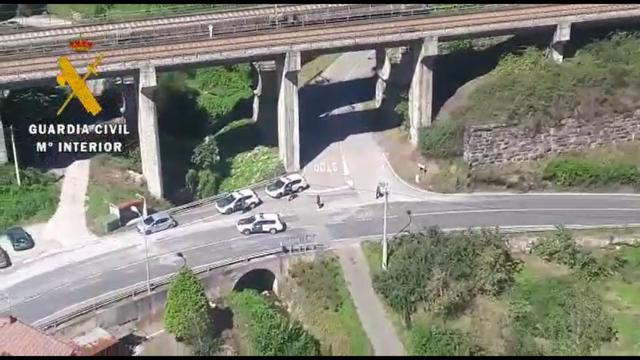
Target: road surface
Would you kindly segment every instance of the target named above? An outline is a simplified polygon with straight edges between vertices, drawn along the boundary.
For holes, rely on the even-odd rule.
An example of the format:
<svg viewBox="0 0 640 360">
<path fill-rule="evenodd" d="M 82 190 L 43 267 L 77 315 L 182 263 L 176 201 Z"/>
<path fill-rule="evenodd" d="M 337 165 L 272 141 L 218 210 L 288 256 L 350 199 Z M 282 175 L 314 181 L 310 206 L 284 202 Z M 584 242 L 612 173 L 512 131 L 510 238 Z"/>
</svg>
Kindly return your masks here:
<svg viewBox="0 0 640 360">
<path fill-rule="evenodd" d="M 281 243 L 316 235 L 316 240 L 335 246 L 345 239 L 379 235 L 382 229 L 382 203 L 318 211 L 306 205 L 301 209 L 294 204 L 299 198 L 290 203 L 285 199 L 265 203 L 254 211 L 267 211 L 270 207 L 285 204 L 293 209 L 282 217 L 288 224 L 288 231 L 277 235 L 240 235 L 233 225 L 239 214 L 228 217 L 215 217 L 211 220 L 184 226 L 149 236 L 150 261 L 152 278 L 175 272 L 183 262 L 174 254 L 181 250 L 190 266 L 203 265 L 237 256 L 275 248 Z M 612 224 L 623 225 L 639 223 L 640 197 L 631 195 L 590 195 L 527 194 L 510 196 L 492 195 L 467 195 L 451 201 L 391 202 L 389 208 L 389 234 L 395 234 L 409 223 L 406 209 L 413 212 L 410 230 L 415 231 L 427 226 L 438 225 L 443 228 L 462 228 L 474 226 L 547 225 L 607 225 Z M 27 322 L 31 323 L 72 305 L 108 292 L 145 281 L 144 248 L 144 237 L 133 234 L 131 245 L 81 261 L 38 273 L 26 266 L 22 268 L 1 270 L 3 280 L 0 284 L 0 308 L 11 306 L 11 312 Z M 11 281 L 14 276 L 21 277 L 21 281 Z"/>
</svg>

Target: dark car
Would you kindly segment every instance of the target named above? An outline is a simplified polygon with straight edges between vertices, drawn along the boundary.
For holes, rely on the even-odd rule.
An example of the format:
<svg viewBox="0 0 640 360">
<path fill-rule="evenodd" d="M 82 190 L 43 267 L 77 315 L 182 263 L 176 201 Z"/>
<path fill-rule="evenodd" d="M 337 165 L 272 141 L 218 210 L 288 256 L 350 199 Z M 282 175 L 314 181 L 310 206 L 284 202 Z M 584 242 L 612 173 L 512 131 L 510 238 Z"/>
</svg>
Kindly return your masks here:
<svg viewBox="0 0 640 360">
<path fill-rule="evenodd" d="M 28 250 L 34 247 L 35 245 L 34 241 L 30 234 L 26 232 L 23 228 L 19 227 L 15 227 L 9 229 L 4 232 L 10 242 L 12 246 L 15 251 L 19 251 Z"/>
<path fill-rule="evenodd" d="M 12 264 L 9 256 L 7 252 L 1 247 L 0 248 L 0 269 L 10 267 Z"/>
</svg>

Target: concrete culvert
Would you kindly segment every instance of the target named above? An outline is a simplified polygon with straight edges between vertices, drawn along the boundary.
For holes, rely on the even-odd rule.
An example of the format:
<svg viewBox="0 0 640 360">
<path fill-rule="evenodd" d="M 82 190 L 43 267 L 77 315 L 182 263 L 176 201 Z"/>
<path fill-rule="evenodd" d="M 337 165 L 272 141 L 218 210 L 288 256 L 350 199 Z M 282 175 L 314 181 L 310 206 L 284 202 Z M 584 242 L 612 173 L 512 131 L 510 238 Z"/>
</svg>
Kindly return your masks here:
<svg viewBox="0 0 640 360">
<path fill-rule="evenodd" d="M 257 291 L 261 293 L 265 291 L 272 291 L 277 293 L 276 284 L 276 278 L 275 274 L 271 271 L 266 269 L 255 269 L 246 273 L 240 277 L 233 287 L 233 291 L 241 291 L 247 289 L 252 289 Z"/>
</svg>

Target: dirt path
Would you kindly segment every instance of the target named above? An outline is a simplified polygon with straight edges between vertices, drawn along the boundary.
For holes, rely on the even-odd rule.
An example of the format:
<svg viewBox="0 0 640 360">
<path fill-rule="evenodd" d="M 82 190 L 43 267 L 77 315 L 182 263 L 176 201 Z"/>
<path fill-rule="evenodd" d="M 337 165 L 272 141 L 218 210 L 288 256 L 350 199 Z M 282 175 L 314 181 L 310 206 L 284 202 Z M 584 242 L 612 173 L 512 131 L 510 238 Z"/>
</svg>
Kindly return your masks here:
<svg viewBox="0 0 640 360">
<path fill-rule="evenodd" d="M 61 190 L 59 203 L 56 212 L 48 222 L 44 231 L 44 241 L 55 241 L 65 248 L 84 243 L 95 241 L 95 235 L 91 234 L 87 228 L 85 214 L 85 200 L 89 179 L 89 171 L 90 160 L 77 160 L 66 168 Z"/>
<path fill-rule="evenodd" d="M 354 302 L 359 317 L 364 329 L 367 334 L 374 349 L 374 355 L 405 355 L 403 346 L 390 320 L 386 318 L 386 312 L 379 299 L 374 292 L 368 270 L 368 266 L 359 245 L 357 244 L 352 246 L 342 247 L 337 250 L 348 288 Z"/>
</svg>

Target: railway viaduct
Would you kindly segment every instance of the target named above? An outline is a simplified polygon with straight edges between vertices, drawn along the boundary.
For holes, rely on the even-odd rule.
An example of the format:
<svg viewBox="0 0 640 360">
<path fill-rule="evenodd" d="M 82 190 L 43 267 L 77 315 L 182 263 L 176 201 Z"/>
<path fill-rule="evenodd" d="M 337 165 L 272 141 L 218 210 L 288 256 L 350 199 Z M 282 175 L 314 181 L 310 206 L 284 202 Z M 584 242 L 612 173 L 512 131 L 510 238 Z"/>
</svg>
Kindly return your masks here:
<svg viewBox="0 0 640 360">
<path fill-rule="evenodd" d="M 572 24 L 599 22 L 640 17 L 640 4 L 585 4 L 547 5 L 522 5 L 491 8 L 472 13 L 434 16 L 425 15 L 350 22 L 325 26 L 303 26 L 218 38 L 206 36 L 198 41 L 180 42 L 170 45 L 150 45 L 103 51 L 104 58 L 100 76 L 107 77 L 135 74 L 138 91 L 138 129 L 143 172 L 151 194 L 162 198 L 163 191 L 156 108 L 154 100 L 154 90 L 157 84 L 157 71 L 173 70 L 187 66 L 208 66 L 244 62 L 271 63 L 276 75 L 275 88 L 269 90 L 262 84 L 262 93 L 270 92 L 278 95 L 277 117 L 279 153 L 287 171 L 300 170 L 300 148 L 297 74 L 301 67 L 301 57 L 328 53 L 372 49 L 376 50 L 377 71 L 376 104 L 380 104 L 389 78 L 391 52 L 401 47 L 408 49 L 402 56 L 411 73 L 408 97 L 411 142 L 416 146 L 418 128 L 431 125 L 433 70 L 433 60 L 438 54 L 438 42 L 459 39 L 503 35 L 542 29 L 554 29 L 554 34 L 550 44 L 552 58 L 561 63 L 563 56 L 563 47 L 570 39 Z M 43 56 L 36 58 L 12 61 L 0 59 L 0 87 L 7 88 L 53 81 L 58 71 L 55 57 Z M 91 54 L 75 54 L 68 57 L 76 68 L 81 68 L 93 59 Z M 259 70 L 268 71 L 264 66 L 257 66 Z"/>
</svg>

